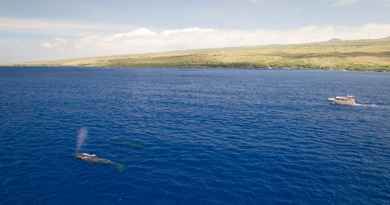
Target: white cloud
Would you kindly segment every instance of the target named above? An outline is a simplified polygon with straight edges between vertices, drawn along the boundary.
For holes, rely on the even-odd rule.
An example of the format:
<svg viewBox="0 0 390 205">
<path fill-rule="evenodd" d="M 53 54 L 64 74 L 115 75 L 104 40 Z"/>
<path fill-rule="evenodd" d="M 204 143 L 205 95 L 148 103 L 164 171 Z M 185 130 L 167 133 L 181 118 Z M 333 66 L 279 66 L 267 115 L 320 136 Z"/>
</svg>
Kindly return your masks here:
<svg viewBox="0 0 390 205">
<path fill-rule="evenodd" d="M 204 28 L 190 28 L 155 31 L 145 28 L 135 29 L 128 32 L 107 34 L 103 35 L 96 34 L 92 35 L 86 35 L 79 38 L 68 39 L 58 38 L 42 43 L 40 47 L 53 50 L 60 50 L 74 57 L 81 56 L 108 55 L 117 54 L 138 53 L 190 49 L 211 48 L 276 44 L 304 43 L 328 40 L 332 38 L 349 39 L 356 39 L 377 38 L 390 36 L 390 24 L 368 24 L 360 26 L 308 26 L 294 29 L 282 30 L 260 29 L 251 31 L 241 30 L 216 29 Z"/>
<path fill-rule="evenodd" d="M 4 18 L 0 16 L 0 30 L 24 31 L 28 31 L 37 30 L 46 32 L 53 31 L 78 31 L 82 32 L 89 31 L 108 31 L 128 29 L 133 28 L 132 26 L 126 25 L 105 24 L 101 24 L 84 22 L 60 21 L 49 20 L 33 19 Z"/>
<path fill-rule="evenodd" d="M 198 33 L 198 34 L 203 33 L 212 32 L 216 30 L 212 29 L 202 28 L 195 27 L 191 27 L 193 28 L 176 29 L 168 30 L 166 30 L 160 33 L 165 36 L 174 35 L 188 34 L 191 33 L 193 34 Z"/>
<path fill-rule="evenodd" d="M 0 18 L 0 28 L 3 29 L 56 29 L 61 28 L 61 29 L 65 28 L 68 29 L 91 29 L 96 28 L 96 26 L 78 23 L 71 22 L 57 21 L 39 20 L 35 19 L 24 19 L 4 18 Z"/>
<path fill-rule="evenodd" d="M 335 6 L 340 7 L 349 6 L 357 3 L 361 0 L 333 0 L 333 1 L 332 5 Z"/>
<path fill-rule="evenodd" d="M 114 40 L 126 39 L 133 38 L 141 38 L 153 36 L 157 35 L 157 33 L 150 30 L 146 28 L 140 28 L 129 32 L 121 33 L 120 33 L 115 34 L 109 39 L 113 41 Z"/>
<path fill-rule="evenodd" d="M 45 42 L 41 44 L 42 47 L 50 49 L 63 48 L 67 47 L 67 45 L 68 41 L 62 38 L 56 38 L 54 39 L 49 42 Z"/>
</svg>

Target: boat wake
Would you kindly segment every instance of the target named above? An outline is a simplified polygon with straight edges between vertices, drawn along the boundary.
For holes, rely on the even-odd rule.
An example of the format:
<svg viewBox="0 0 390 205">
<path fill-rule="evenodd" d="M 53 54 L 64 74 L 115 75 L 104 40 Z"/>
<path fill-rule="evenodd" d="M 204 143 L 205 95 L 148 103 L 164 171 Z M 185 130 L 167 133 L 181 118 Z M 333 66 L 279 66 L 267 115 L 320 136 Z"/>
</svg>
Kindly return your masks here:
<svg viewBox="0 0 390 205">
<path fill-rule="evenodd" d="M 376 104 L 361 104 L 359 103 L 354 106 L 364 107 L 377 108 L 382 107 Z"/>
<path fill-rule="evenodd" d="M 357 103 L 356 101 L 356 97 L 354 96 L 348 95 L 346 96 L 339 96 L 328 98 L 328 102 L 329 100 L 332 104 L 341 105 L 345 105 L 359 107 L 366 107 L 373 108 L 384 107 L 386 106 L 382 106 L 375 104 Z"/>
</svg>

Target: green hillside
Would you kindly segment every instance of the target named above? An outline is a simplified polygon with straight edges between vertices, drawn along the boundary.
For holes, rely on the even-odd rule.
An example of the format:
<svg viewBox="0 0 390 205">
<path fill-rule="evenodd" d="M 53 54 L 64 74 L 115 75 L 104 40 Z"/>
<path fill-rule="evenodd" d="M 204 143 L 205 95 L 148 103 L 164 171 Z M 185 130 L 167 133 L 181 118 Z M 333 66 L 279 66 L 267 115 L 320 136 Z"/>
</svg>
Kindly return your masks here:
<svg viewBox="0 0 390 205">
<path fill-rule="evenodd" d="M 278 45 L 249 47 L 210 49 L 169 52 L 149 54 L 129 55 L 90 58 L 30 63 L 25 65 L 67 66 L 79 66 L 126 67 L 233 67 L 256 68 L 302 68 L 325 69 L 363 70 L 384 71 L 390 71 L 390 38 L 382 38 L 384 39 L 368 40 L 344 41 L 335 39 L 330 41 L 318 43 L 286 45 Z"/>
</svg>

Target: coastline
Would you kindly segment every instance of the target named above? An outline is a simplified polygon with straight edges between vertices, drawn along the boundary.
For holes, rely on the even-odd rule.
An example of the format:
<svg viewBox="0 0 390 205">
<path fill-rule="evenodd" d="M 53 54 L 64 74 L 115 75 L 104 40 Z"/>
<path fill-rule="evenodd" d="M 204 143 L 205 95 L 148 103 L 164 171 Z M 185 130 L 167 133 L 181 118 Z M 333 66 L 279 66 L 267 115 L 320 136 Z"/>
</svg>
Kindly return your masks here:
<svg viewBox="0 0 390 205">
<path fill-rule="evenodd" d="M 201 70 L 216 69 L 227 69 L 248 70 L 271 71 L 283 70 L 286 71 L 319 71 L 350 72 L 365 72 L 386 73 L 390 73 L 390 69 L 382 68 L 326 68 L 304 67 L 274 67 L 270 68 L 266 67 L 244 66 L 171 66 L 167 65 L 163 66 L 153 66 L 149 65 L 137 66 L 85 66 L 69 65 L 71 66 L 57 65 L 0 65 L 0 69 L 38 69 L 36 68 L 43 69 L 41 68 L 48 69 L 66 69 L 79 68 L 88 70 L 89 69 L 197 69 Z"/>
<path fill-rule="evenodd" d="M 323 42 L 300 44 L 276 45 L 245 47 L 221 48 L 190 50 L 169 51 L 157 53 L 153 53 L 91 57 L 58 60 L 38 61 L 23 63 L 16 63 L 9 66 L 18 67 L 29 67 L 33 66 L 56 67 L 81 67 L 86 68 L 90 67 L 113 68 L 137 68 L 152 67 L 159 68 L 163 67 L 170 68 L 201 68 L 205 69 L 218 68 L 257 69 L 280 69 L 303 70 L 307 69 L 326 70 L 390 72 L 390 37 L 387 38 L 364 40 L 351 40 L 347 41 L 339 40 L 334 40 Z"/>
</svg>

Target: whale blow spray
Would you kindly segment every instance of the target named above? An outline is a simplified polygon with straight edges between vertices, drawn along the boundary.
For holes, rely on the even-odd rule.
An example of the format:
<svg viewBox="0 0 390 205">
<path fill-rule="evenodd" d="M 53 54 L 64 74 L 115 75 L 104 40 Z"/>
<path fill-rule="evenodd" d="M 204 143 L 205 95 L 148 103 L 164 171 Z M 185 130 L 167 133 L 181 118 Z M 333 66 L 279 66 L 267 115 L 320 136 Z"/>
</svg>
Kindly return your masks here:
<svg viewBox="0 0 390 205">
<path fill-rule="evenodd" d="M 127 168 L 122 164 L 117 162 L 112 161 L 108 159 L 98 157 L 96 154 L 80 153 L 80 150 L 83 145 L 84 144 L 86 139 L 88 136 L 88 132 L 87 128 L 83 127 L 78 130 L 77 138 L 75 158 L 81 160 L 97 164 L 113 165 L 116 169 L 117 171 L 122 172 Z"/>
<path fill-rule="evenodd" d="M 77 153 L 79 152 L 86 139 L 88 135 L 88 130 L 84 127 L 79 129 L 77 137 L 76 152 Z"/>
</svg>

